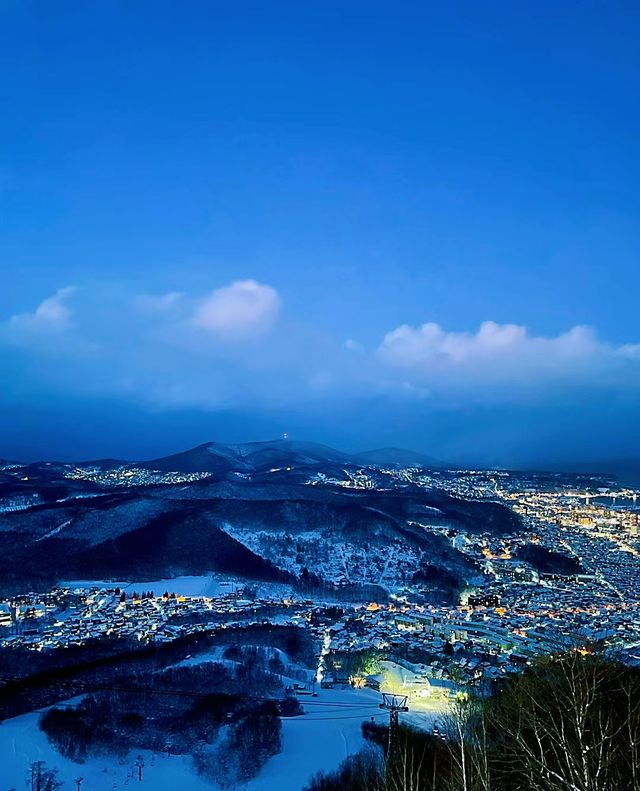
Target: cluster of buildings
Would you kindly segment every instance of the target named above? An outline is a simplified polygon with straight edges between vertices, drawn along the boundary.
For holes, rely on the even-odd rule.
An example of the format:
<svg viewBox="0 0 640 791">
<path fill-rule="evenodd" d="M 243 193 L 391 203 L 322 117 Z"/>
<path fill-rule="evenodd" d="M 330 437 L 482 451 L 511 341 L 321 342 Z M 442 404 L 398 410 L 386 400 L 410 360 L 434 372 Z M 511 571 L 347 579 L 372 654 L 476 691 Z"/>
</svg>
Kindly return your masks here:
<svg viewBox="0 0 640 791">
<path fill-rule="evenodd" d="M 312 630 L 322 645 L 322 663 L 331 666 L 335 682 L 368 683 L 382 687 L 384 673 L 424 694 L 465 685 L 478 685 L 517 670 L 537 655 L 569 646 L 586 653 L 598 645 L 623 652 L 634 662 L 640 655 L 640 534 L 636 492 L 629 489 L 612 489 L 603 479 L 560 475 L 520 475 L 499 471 L 423 471 L 411 468 L 349 473 L 341 485 L 362 489 L 380 485 L 375 476 L 395 476 L 398 482 L 434 486 L 460 496 L 501 501 L 522 516 L 525 530 L 505 535 L 444 525 L 440 519 L 429 525 L 428 513 L 420 527 L 443 535 L 478 567 L 478 584 L 466 590 L 456 605 L 427 605 L 411 575 L 418 560 L 394 546 L 380 559 L 379 578 L 393 593 L 389 602 L 340 604 L 329 622 L 324 615 L 332 602 L 319 593 L 313 599 L 286 598 L 280 590 L 253 596 L 229 591 L 214 597 L 199 596 L 136 594 L 104 584 L 15 597 L 0 602 L 0 645 L 47 651 L 109 638 L 131 638 L 143 641 L 169 641 L 197 631 L 223 629 L 238 623 L 275 623 L 299 625 Z M 364 678 L 340 677 L 341 658 L 368 653 L 384 660 L 377 671 L 364 674 Z M 126 475 L 128 485 L 159 475 L 194 480 L 207 474 L 157 473 L 128 468 L 99 473 L 103 485 L 110 476 Z M 345 556 L 327 558 L 335 569 L 374 564 L 370 554 L 334 543 L 334 550 Z M 537 565 L 525 551 L 533 546 L 573 562 L 567 568 Z M 308 483 L 322 485 L 331 482 L 320 474 Z M 321 562 L 324 543 L 318 534 L 318 557 Z M 297 548 L 282 546 L 283 557 Z M 91 475 L 84 467 L 77 475 Z"/>
<path fill-rule="evenodd" d="M 593 599 L 587 591 L 577 592 L 571 582 L 554 585 L 513 584 L 489 586 L 488 590 L 470 597 L 471 603 L 454 607 L 412 605 L 406 602 L 368 605 L 348 612 L 330 630 L 330 652 L 337 657 L 372 652 L 402 664 L 436 684 L 476 685 L 517 670 L 537 655 L 570 648 L 588 652 L 599 646 L 629 651 L 640 645 L 640 625 L 635 604 L 613 600 L 605 594 Z"/>
<path fill-rule="evenodd" d="M 82 481 L 96 484 L 102 487 L 120 487 L 181 484 L 194 482 L 211 477 L 209 472 L 164 472 L 123 465 L 110 469 L 98 467 L 71 467 L 65 472 L 64 477 L 70 480 Z"/>
<path fill-rule="evenodd" d="M 320 485 L 325 486 L 330 485 L 350 489 L 364 490 L 376 488 L 376 481 L 366 469 L 345 469 L 343 479 L 328 475 L 323 472 L 314 473 L 307 481 L 308 485 L 316 486 Z"/>
<path fill-rule="evenodd" d="M 267 599 L 245 599 L 242 591 L 225 593 L 215 597 L 189 596 L 166 592 L 159 596 L 120 590 L 105 583 L 88 588 L 57 588 L 46 594 L 28 594 L 0 602 L 0 627 L 5 627 L 0 633 L 0 648 L 20 647 L 38 651 L 46 651 L 81 645 L 101 639 L 132 639 L 149 642 L 168 642 L 181 636 L 239 624 L 263 623 L 265 609 L 270 610 L 269 622 L 292 623 L 299 620 L 303 605 L 279 598 Z"/>
<path fill-rule="evenodd" d="M 504 491 L 499 494 L 523 517 L 525 524 L 539 543 L 577 558 L 587 574 L 591 575 L 599 586 L 608 586 L 617 596 L 620 601 L 640 601 L 640 509 L 635 491 L 627 488 L 611 490 L 606 487 L 579 490 L 562 487 L 551 491 Z"/>
<path fill-rule="evenodd" d="M 29 492 L 29 493 L 4 497 L 0 497 L 0 513 L 8 513 L 26 510 L 41 503 L 41 498 L 37 492 Z"/>
<path fill-rule="evenodd" d="M 423 528 L 447 536 L 454 547 L 472 559 L 482 571 L 482 583 L 466 591 L 457 607 L 416 605 L 410 589 L 387 604 L 373 604 L 348 613 L 330 630 L 330 652 L 337 658 L 356 653 L 376 652 L 434 683 L 477 685 L 518 669 L 535 655 L 568 648 L 586 652 L 601 648 L 613 650 L 632 661 L 640 661 L 640 620 L 637 609 L 640 598 L 640 559 L 639 514 L 636 491 L 625 488 L 612 489 L 600 476 L 520 475 L 504 472 L 445 471 L 425 474 L 417 470 L 404 470 L 404 479 L 445 490 L 454 495 L 489 499 L 505 503 L 523 517 L 525 531 L 501 536 L 481 530 L 463 531 L 438 524 L 420 523 Z M 550 568 L 530 562 L 526 550 L 534 546 L 551 554 Z"/>
</svg>

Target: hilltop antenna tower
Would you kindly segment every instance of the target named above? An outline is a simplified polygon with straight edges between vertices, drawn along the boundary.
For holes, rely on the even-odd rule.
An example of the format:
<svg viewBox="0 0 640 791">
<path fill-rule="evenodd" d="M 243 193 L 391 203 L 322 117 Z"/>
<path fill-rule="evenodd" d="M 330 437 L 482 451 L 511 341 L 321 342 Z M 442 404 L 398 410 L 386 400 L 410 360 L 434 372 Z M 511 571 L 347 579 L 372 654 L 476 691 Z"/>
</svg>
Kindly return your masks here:
<svg viewBox="0 0 640 791">
<path fill-rule="evenodd" d="M 404 695 L 396 695 L 382 692 L 383 702 L 379 704 L 379 708 L 389 712 L 389 726 L 387 756 L 389 762 L 396 748 L 398 738 L 399 712 L 408 712 L 409 708 L 407 704 L 408 700 L 408 696 Z"/>
</svg>

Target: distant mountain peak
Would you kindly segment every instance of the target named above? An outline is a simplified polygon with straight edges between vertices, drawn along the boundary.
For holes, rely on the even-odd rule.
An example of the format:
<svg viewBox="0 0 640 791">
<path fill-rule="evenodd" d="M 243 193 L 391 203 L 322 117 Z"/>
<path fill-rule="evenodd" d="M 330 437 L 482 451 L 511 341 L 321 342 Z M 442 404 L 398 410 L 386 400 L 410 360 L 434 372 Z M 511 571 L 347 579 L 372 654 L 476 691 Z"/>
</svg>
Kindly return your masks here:
<svg viewBox="0 0 640 791">
<path fill-rule="evenodd" d="M 213 474 L 223 474 L 227 472 L 245 472 L 265 470 L 276 467 L 331 464 L 353 464 L 439 467 L 441 463 L 423 454 L 398 448 L 384 448 L 357 454 L 348 454 L 320 443 L 284 438 L 235 444 L 227 444 L 211 441 L 179 453 L 139 463 L 144 468 L 164 471 L 187 472 L 209 472 Z"/>
</svg>

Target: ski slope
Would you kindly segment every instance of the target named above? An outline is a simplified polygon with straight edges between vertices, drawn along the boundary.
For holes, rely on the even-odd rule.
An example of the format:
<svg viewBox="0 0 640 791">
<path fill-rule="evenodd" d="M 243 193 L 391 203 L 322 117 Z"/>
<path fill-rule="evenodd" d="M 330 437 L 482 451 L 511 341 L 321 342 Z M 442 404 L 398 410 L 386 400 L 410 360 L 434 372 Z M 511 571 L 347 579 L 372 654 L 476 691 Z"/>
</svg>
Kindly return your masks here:
<svg viewBox="0 0 640 791">
<path fill-rule="evenodd" d="M 93 758 L 83 764 L 76 764 L 57 753 L 39 727 L 39 712 L 32 712 L 0 723 L 0 781 L 2 789 L 24 789 L 31 762 L 42 760 L 48 768 L 57 768 L 63 791 L 76 791 L 76 778 L 83 777 L 81 791 L 169 791 L 184 787 L 194 791 L 218 791 L 218 786 L 198 776 L 189 757 L 170 756 L 134 750 L 123 760 L 107 757 Z M 347 755 L 357 752 L 364 744 L 360 724 L 372 716 L 382 722 L 387 715 L 378 708 L 380 695 L 368 689 L 356 690 L 348 689 L 320 690 L 316 698 L 303 698 L 304 715 L 283 720 L 283 750 L 266 763 L 259 775 L 243 787 L 248 791 L 300 791 L 318 771 L 335 769 Z M 143 757 L 142 781 L 138 781 L 137 756 Z"/>
</svg>

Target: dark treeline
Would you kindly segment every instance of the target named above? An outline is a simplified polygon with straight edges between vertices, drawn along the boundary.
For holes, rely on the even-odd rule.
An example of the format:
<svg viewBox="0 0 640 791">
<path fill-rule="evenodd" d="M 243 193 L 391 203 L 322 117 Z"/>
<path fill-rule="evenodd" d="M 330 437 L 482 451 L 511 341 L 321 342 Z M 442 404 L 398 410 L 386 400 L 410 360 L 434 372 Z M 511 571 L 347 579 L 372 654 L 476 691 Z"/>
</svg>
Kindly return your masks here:
<svg viewBox="0 0 640 791">
<path fill-rule="evenodd" d="M 336 772 L 316 776 L 306 791 L 637 791 L 640 787 L 640 670 L 595 655 L 585 656 L 573 651 L 554 658 L 541 659 L 521 673 L 505 680 L 488 699 L 457 699 L 445 724 L 446 740 L 401 726 L 392 753 L 383 757 L 387 744 L 387 729 L 369 725 L 364 728 L 367 739 L 377 746 L 348 759 Z"/>
<path fill-rule="evenodd" d="M 227 501 L 194 501 L 182 502 L 133 491 L 125 491 L 98 498 L 67 503 L 45 503 L 23 512 L 0 515 L 3 528 L 0 532 L 0 590 L 6 595 L 33 590 L 47 590 L 59 580 L 83 578 L 98 579 L 121 578 L 144 581 L 187 574 L 230 573 L 250 579 L 284 583 L 294 581 L 291 575 L 250 550 L 220 527 L 216 508 L 227 506 Z M 89 540 L 55 534 L 46 537 L 40 532 L 44 526 L 72 517 L 87 524 L 87 536 L 91 535 L 91 521 L 99 513 L 103 526 L 112 525 L 114 534 L 95 544 Z"/>
<path fill-rule="evenodd" d="M 346 603 L 368 601 L 389 602 L 389 592 L 380 585 L 372 583 L 352 583 L 337 585 L 311 572 L 304 566 L 299 576 L 293 583 L 294 589 L 300 594 L 319 597 L 326 600 L 341 603 Z M 366 550 L 370 548 L 365 545 Z"/>
<path fill-rule="evenodd" d="M 499 502 L 462 499 L 434 490 L 427 493 L 425 497 L 425 503 L 433 507 L 439 508 L 446 516 L 459 522 L 471 531 L 487 530 L 496 535 L 519 532 L 523 529 L 522 518 L 510 508 Z"/>
<path fill-rule="evenodd" d="M 140 523 L 134 519 L 129 530 L 99 543 L 74 552 L 64 568 L 68 578 L 74 578 L 78 573 L 99 579 L 117 577 L 138 579 L 209 573 L 213 571 L 228 572 L 251 579 L 278 582 L 290 582 L 290 575 L 250 550 L 218 526 L 216 519 L 217 510 L 220 506 L 217 501 L 174 502 L 162 504 L 163 511 Z"/>
<path fill-rule="evenodd" d="M 79 646 L 40 653 L 22 649 L 6 649 L 0 653 L 0 719 L 4 719 L 52 704 L 60 700 L 129 679 L 132 683 L 152 672 L 156 672 L 187 657 L 207 650 L 218 645 L 258 645 L 281 649 L 294 661 L 312 668 L 317 651 L 308 631 L 292 626 L 262 625 L 251 624 L 245 627 L 235 627 L 183 636 L 166 643 L 141 643 L 134 640 L 99 640 Z"/>
<path fill-rule="evenodd" d="M 421 595 L 436 603 L 455 605 L 459 602 L 459 596 L 465 585 L 465 580 L 459 573 L 450 570 L 443 566 L 425 562 L 413 576 L 413 584 L 422 586 Z"/>
<path fill-rule="evenodd" d="M 293 715 L 300 713 L 298 701 L 283 698 L 283 683 L 269 670 L 267 654 L 262 655 L 253 649 L 239 649 L 241 661 L 232 667 L 217 662 L 175 667 L 139 678 L 135 688 L 121 687 L 97 692 L 87 696 L 76 706 L 49 709 L 41 718 L 40 725 L 58 751 L 71 760 L 82 762 L 91 757 L 108 754 L 123 757 L 133 749 L 149 750 L 192 755 L 199 771 L 222 785 L 230 785 L 254 776 L 268 757 L 280 750 L 280 714 Z"/>
<path fill-rule="evenodd" d="M 577 558 L 566 555 L 536 544 L 526 544 L 518 549 L 515 556 L 531 564 L 540 573 L 552 574 L 571 575 L 584 573 L 584 570 Z"/>
</svg>

